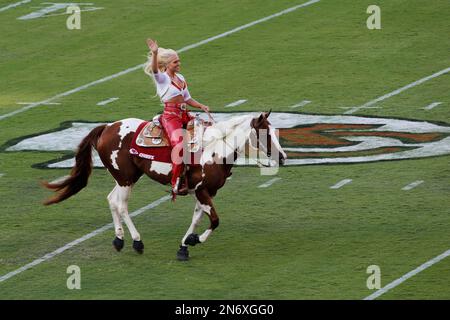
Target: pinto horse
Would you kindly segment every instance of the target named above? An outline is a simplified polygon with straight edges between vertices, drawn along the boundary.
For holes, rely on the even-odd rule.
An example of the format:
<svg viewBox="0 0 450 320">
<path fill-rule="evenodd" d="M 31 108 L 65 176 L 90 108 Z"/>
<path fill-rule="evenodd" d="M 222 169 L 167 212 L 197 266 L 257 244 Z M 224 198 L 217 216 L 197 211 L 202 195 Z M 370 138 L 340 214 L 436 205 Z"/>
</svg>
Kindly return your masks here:
<svg viewBox="0 0 450 320">
<path fill-rule="evenodd" d="M 219 218 L 213 203 L 213 198 L 229 177 L 234 163 L 239 155 L 249 146 L 264 153 L 269 163 L 284 164 L 286 156 L 268 119 L 270 112 L 265 112 L 258 115 L 241 115 L 216 123 L 205 129 L 202 140 L 203 146 L 199 164 L 187 165 L 186 175 L 190 194 L 196 197 L 196 203 L 191 224 L 183 237 L 177 255 L 178 260 L 189 260 L 188 245 L 194 245 L 205 242 L 212 232 L 219 224 Z M 128 201 L 133 186 L 143 174 L 164 185 L 170 184 L 171 178 L 171 163 L 160 162 L 135 156 L 130 153 L 130 148 L 134 135 L 144 120 L 130 118 L 94 128 L 81 142 L 76 153 L 76 162 L 69 176 L 64 181 L 52 183 L 44 182 L 44 186 L 57 192 L 57 194 L 43 203 L 47 205 L 58 203 L 74 195 L 86 186 L 92 170 L 92 148 L 96 149 L 104 165 L 116 181 L 116 185 L 107 197 L 112 215 L 115 228 L 115 238 L 112 244 L 118 252 L 124 247 L 124 232 L 121 219 L 125 222 L 131 234 L 133 241 L 133 248 L 139 253 L 143 253 L 144 246 L 139 233 L 133 223 L 128 213 Z M 204 213 L 208 215 L 210 222 L 209 228 L 200 235 L 194 233 Z M 265 137 L 260 133 L 264 132 Z"/>
</svg>

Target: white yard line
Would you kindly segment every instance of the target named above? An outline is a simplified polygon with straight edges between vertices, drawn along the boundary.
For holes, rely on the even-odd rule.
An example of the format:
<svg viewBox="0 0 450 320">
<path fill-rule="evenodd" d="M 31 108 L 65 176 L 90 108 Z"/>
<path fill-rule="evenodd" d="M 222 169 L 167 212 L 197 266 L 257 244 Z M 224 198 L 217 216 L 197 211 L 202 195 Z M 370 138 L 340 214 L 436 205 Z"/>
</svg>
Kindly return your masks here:
<svg viewBox="0 0 450 320">
<path fill-rule="evenodd" d="M 29 105 L 35 103 L 33 102 L 18 102 L 15 104 L 24 105 Z M 45 103 L 45 105 L 59 105 L 62 103 L 48 102 L 50 103 Z"/>
<path fill-rule="evenodd" d="M 330 189 L 338 189 L 347 184 L 352 182 L 352 179 L 345 179 L 343 180 L 342 180 L 336 184 L 330 187 Z"/>
<path fill-rule="evenodd" d="M 260 188 L 265 188 L 269 187 L 274 183 L 282 179 L 278 177 L 276 178 L 274 178 L 264 183 L 257 187 Z"/>
<path fill-rule="evenodd" d="M 21 1 L 7 5 L 8 6 L 2 7 L 0 8 L 0 12 L 6 11 L 7 10 L 21 5 L 24 4 L 31 2 L 31 0 L 24 0 L 22 1 Z"/>
<path fill-rule="evenodd" d="M 0 120 L 2 120 L 23 112 L 36 107 L 58 99 L 72 94 L 83 90 L 96 85 L 116 78 L 120 76 L 142 68 L 143 64 L 136 66 L 117 73 L 101 79 L 94 81 L 79 87 L 56 95 L 48 99 L 38 102 L 32 104 L 22 108 L 0 116 Z"/>
<path fill-rule="evenodd" d="M 439 105 L 443 103 L 441 102 L 434 102 L 424 108 L 424 110 L 430 110 Z"/>
<path fill-rule="evenodd" d="M 46 261 L 83 242 L 109 229 L 113 228 L 114 224 L 110 223 L 100 228 L 73 241 L 59 248 L 54 251 L 43 256 L 23 266 L 0 277 L 0 283 L 13 277 L 29 269 Z M 154 208 L 162 203 L 171 199 L 171 195 L 167 195 L 137 210 L 130 214 L 130 217 L 134 217 L 143 213 L 146 211 Z"/>
<path fill-rule="evenodd" d="M 120 98 L 117 97 L 114 97 L 107 99 L 97 103 L 97 106 L 102 106 L 117 100 Z"/>
<path fill-rule="evenodd" d="M 234 107 L 242 104 L 246 102 L 248 100 L 244 99 L 240 99 L 242 100 L 238 100 L 227 105 L 224 107 Z"/>
<path fill-rule="evenodd" d="M 345 112 L 343 113 L 346 114 L 351 114 L 358 111 L 362 109 L 369 108 L 376 104 L 377 103 L 387 99 L 400 93 L 404 91 L 419 85 L 425 82 L 442 75 L 446 73 L 450 72 L 450 67 L 449 67 L 433 74 L 411 83 L 405 86 L 391 92 L 375 99 L 368 102 L 360 106 L 351 108 Z"/>
<path fill-rule="evenodd" d="M 0 116 L 0 120 L 2 120 L 23 112 L 41 105 L 72 94 L 96 85 L 116 78 L 129 73 L 143 68 L 144 64 L 140 64 L 135 66 L 114 74 L 92 82 L 65 92 L 56 95 L 43 101 L 37 102 L 22 108 Z M 320 0 L 313 0 L 291 7 L 287 9 L 266 17 L 241 26 L 215 36 L 184 47 L 176 51 L 181 53 L 200 46 L 213 41 L 227 36 L 255 25 L 272 19 L 310 5 L 320 2 Z"/>
<path fill-rule="evenodd" d="M 417 180 L 419 181 L 415 181 L 409 184 L 402 188 L 402 190 L 407 191 L 408 191 L 418 186 L 424 182 L 423 180 Z"/>
<path fill-rule="evenodd" d="M 293 109 L 295 108 L 302 107 L 312 102 L 308 100 L 305 100 L 295 105 L 289 107 Z"/>
<path fill-rule="evenodd" d="M 365 300 L 373 300 L 377 298 L 383 294 L 394 288 L 410 278 L 416 275 L 422 271 L 428 268 L 449 256 L 450 254 L 450 249 L 440 255 L 428 261 L 417 268 L 411 271 L 394 281 L 390 283 L 384 287 L 378 290 L 374 293 L 363 299 Z"/>
<path fill-rule="evenodd" d="M 226 32 L 221 34 L 204 40 L 192 45 L 190 45 L 177 51 L 182 52 L 202 45 L 218 39 L 248 28 L 260 23 L 267 21 L 280 16 L 291 12 L 304 7 L 320 2 L 320 0 L 312 0 L 302 4 L 294 6 L 279 12 L 263 18 L 249 23 Z"/>
</svg>

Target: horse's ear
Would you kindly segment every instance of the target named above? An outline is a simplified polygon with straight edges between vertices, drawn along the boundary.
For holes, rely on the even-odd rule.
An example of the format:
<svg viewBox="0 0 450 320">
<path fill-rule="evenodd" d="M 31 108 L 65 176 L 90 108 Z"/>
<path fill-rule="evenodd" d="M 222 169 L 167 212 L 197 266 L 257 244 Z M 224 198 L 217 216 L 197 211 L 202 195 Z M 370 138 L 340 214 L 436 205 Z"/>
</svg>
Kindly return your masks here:
<svg viewBox="0 0 450 320">
<path fill-rule="evenodd" d="M 266 118 L 265 113 L 261 113 L 257 121 L 258 124 L 261 124 L 264 120 Z"/>
<path fill-rule="evenodd" d="M 267 119 L 270 115 L 272 111 L 272 107 L 269 111 L 269 113 L 268 111 L 265 116 Z"/>
<path fill-rule="evenodd" d="M 262 122 L 263 121 L 265 116 L 262 112 L 258 118 L 253 118 L 251 122 L 251 126 L 254 128 L 255 128 L 259 127 Z"/>
</svg>

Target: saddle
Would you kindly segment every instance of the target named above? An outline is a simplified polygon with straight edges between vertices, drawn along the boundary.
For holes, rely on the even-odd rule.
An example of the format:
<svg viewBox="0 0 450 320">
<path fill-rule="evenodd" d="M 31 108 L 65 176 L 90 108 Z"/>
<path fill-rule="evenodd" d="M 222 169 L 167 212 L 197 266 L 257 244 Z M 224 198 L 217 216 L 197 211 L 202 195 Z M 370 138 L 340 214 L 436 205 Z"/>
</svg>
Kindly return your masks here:
<svg viewBox="0 0 450 320">
<path fill-rule="evenodd" d="M 148 122 L 139 133 L 136 139 L 136 146 L 147 148 L 162 147 L 170 147 L 170 141 L 166 132 L 159 121 L 160 115 L 156 115 L 153 120 Z M 200 150 L 202 142 L 204 129 L 212 124 L 210 123 L 212 122 L 204 121 L 198 115 L 187 123 L 184 141 L 187 141 L 187 150 L 194 153 Z"/>
</svg>

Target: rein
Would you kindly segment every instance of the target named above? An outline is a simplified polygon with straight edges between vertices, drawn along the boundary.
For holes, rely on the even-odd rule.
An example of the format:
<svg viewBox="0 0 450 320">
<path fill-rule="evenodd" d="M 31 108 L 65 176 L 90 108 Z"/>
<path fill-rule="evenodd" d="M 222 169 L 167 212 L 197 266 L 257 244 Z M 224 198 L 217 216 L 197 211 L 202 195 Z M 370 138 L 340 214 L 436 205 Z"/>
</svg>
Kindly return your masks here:
<svg viewBox="0 0 450 320">
<path fill-rule="evenodd" d="M 257 140 L 256 129 L 252 128 L 252 129 L 248 138 L 249 142 L 250 141 L 249 145 L 255 150 L 259 151 L 261 149 L 257 146 L 255 147 L 252 142 L 253 140 L 251 136 L 252 134 L 254 135 L 254 139 Z M 259 159 L 259 157 L 257 157 L 256 160 L 257 164 L 261 167 L 271 167 L 270 163 L 270 159 L 269 159 L 268 160 L 268 164 L 263 164 Z M 270 158 L 271 155 L 262 144 L 261 146 L 263 150 L 269 158 Z"/>
</svg>

